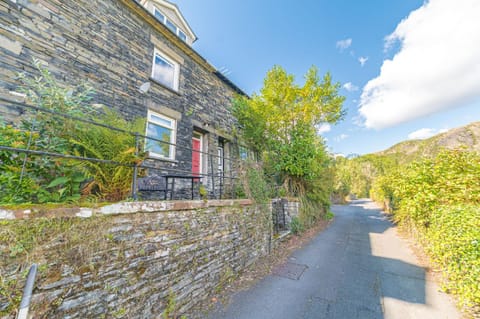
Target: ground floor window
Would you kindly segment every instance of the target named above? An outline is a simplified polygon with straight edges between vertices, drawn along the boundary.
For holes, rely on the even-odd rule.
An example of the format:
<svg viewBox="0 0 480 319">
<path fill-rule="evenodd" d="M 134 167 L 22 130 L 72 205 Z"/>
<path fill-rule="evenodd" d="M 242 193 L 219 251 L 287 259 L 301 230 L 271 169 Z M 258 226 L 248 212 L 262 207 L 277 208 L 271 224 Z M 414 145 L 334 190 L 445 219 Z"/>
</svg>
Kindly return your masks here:
<svg viewBox="0 0 480 319">
<path fill-rule="evenodd" d="M 174 148 L 175 140 L 176 121 L 164 115 L 152 111 L 148 111 L 146 135 L 148 137 L 146 141 L 146 149 L 152 156 L 170 159 L 174 160 L 175 146 Z"/>
<path fill-rule="evenodd" d="M 217 152 L 218 164 L 218 172 L 220 176 L 223 176 L 224 174 L 224 168 L 225 148 L 225 144 L 223 140 L 219 139 Z"/>
</svg>

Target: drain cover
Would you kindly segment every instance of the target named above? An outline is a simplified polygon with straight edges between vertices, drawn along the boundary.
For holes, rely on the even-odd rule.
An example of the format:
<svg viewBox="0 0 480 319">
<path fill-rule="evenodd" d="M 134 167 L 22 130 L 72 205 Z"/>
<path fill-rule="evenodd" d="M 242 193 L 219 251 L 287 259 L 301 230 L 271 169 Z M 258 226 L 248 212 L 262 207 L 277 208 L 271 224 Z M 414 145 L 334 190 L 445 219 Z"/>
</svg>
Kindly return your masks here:
<svg viewBox="0 0 480 319">
<path fill-rule="evenodd" d="M 309 267 L 305 265 L 288 262 L 276 268 L 273 272 L 273 274 L 282 277 L 294 280 L 299 280 L 302 275 L 304 271 Z"/>
</svg>

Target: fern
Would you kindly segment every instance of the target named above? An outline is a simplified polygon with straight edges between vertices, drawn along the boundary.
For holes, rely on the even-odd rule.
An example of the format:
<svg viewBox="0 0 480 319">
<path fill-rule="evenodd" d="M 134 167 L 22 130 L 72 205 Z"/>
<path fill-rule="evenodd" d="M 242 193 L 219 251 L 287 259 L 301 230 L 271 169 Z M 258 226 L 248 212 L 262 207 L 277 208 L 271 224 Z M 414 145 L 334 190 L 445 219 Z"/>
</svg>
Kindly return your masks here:
<svg viewBox="0 0 480 319">
<path fill-rule="evenodd" d="M 107 125 L 125 130 L 126 132 L 121 132 L 102 127 L 89 125 L 85 124 L 79 125 L 77 129 L 73 130 L 70 137 L 70 143 L 74 146 L 76 155 L 87 157 L 113 161 L 120 164 L 112 164 L 84 161 L 80 162 L 77 166 L 79 170 L 92 180 L 85 185 L 82 191 L 83 195 L 94 195 L 105 200 L 122 200 L 129 194 L 133 175 L 133 171 L 132 166 L 142 160 L 142 154 L 136 154 L 135 145 L 135 138 L 133 134 L 127 132 L 139 132 L 143 130 L 145 126 L 145 121 L 140 119 L 132 122 L 127 121 L 120 116 L 115 110 L 104 109 L 104 113 L 98 118 L 98 121 Z"/>
</svg>

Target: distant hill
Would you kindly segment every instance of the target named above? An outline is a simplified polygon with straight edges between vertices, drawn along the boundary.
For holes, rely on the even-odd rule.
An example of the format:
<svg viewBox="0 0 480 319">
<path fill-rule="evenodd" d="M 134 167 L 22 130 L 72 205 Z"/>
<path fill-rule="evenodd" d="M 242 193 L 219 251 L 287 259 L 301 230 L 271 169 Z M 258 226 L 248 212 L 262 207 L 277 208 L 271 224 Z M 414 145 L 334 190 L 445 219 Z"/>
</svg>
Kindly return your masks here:
<svg viewBox="0 0 480 319">
<path fill-rule="evenodd" d="M 472 150 L 480 152 L 480 122 L 475 122 L 465 126 L 455 128 L 427 139 L 421 140 L 410 140 L 399 143 L 381 152 L 373 153 L 338 161 L 337 166 L 339 185 L 347 188 L 350 193 L 355 194 L 360 197 L 369 197 L 371 187 L 377 177 L 389 174 L 390 170 L 426 158 L 433 158 L 443 149 L 456 149 L 464 147 L 468 150 Z"/>
<path fill-rule="evenodd" d="M 398 143 L 386 150 L 374 154 L 380 155 L 393 156 L 400 160 L 403 163 L 412 161 L 421 157 L 430 157 L 435 155 L 442 149 L 456 149 L 462 147 L 472 150 L 480 151 L 480 122 L 474 122 L 470 124 L 462 127 L 455 128 L 427 139 L 421 140 L 410 140 Z"/>
</svg>

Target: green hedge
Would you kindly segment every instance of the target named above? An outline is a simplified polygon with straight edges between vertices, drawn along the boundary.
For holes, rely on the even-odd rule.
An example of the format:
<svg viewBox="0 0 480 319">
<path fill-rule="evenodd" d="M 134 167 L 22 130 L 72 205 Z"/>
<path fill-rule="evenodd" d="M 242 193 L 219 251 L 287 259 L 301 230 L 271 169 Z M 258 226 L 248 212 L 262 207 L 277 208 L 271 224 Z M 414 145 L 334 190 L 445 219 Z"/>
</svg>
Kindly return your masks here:
<svg viewBox="0 0 480 319">
<path fill-rule="evenodd" d="M 461 150 L 445 150 L 441 152 L 434 158 L 421 160 L 404 167 L 400 167 L 381 177 L 376 179 L 372 188 L 372 197 L 377 201 L 387 203 L 391 210 L 396 221 L 403 227 L 407 228 L 416 234 L 421 241 L 427 253 L 437 266 L 442 270 L 446 280 L 444 286 L 447 291 L 458 296 L 461 304 L 480 310 L 480 154 L 463 149 Z"/>
<path fill-rule="evenodd" d="M 425 247 L 427 252 L 435 263 L 443 270 L 446 280 L 444 287 L 448 292 L 458 295 L 463 303 L 467 305 L 480 305 L 480 207 L 471 205 L 460 205 L 456 206 L 448 206 L 440 207 L 433 212 L 430 219 L 430 226 L 423 232 Z"/>
</svg>

